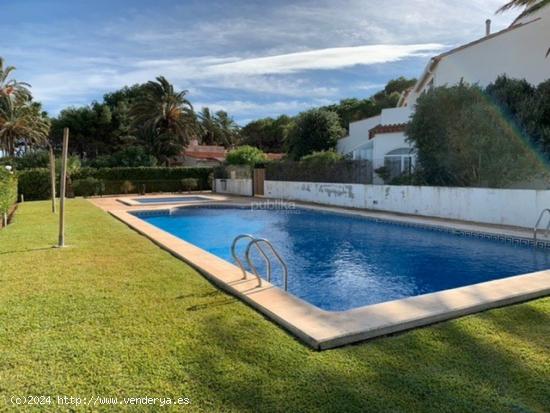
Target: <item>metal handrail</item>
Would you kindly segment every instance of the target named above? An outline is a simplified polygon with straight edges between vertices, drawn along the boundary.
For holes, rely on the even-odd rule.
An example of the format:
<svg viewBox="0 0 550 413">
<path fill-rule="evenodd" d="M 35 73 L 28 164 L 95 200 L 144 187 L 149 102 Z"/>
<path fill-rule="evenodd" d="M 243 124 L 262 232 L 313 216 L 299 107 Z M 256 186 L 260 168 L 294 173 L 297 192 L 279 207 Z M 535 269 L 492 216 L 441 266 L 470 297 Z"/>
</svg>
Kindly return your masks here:
<svg viewBox="0 0 550 413">
<path fill-rule="evenodd" d="M 537 239 L 537 233 L 539 228 L 538 228 L 546 212 L 550 213 L 550 208 L 546 208 L 541 212 L 537 221 L 534 227 L 533 235 L 535 243 L 536 243 Z M 550 229 L 550 219 L 549 222 L 546 228 L 545 232 L 545 236 L 548 236 L 548 233 Z"/>
<path fill-rule="evenodd" d="M 234 238 L 233 243 L 232 241 L 231 251 L 233 259 L 237 262 L 243 274 L 243 279 L 247 279 L 247 273 L 245 268 L 242 262 L 238 256 L 236 252 L 236 246 L 239 240 L 246 238 L 250 239 L 252 243 L 256 238 L 249 234 L 241 234 Z M 263 257 L 266 262 L 269 272 L 271 271 L 271 264 L 269 259 L 261 247 L 256 247 Z M 259 276 L 255 274 L 259 279 L 259 284 L 261 287 L 261 280 Z"/>
<path fill-rule="evenodd" d="M 283 269 L 284 273 L 284 288 L 286 292 L 288 289 L 288 269 L 287 265 L 280 255 L 273 246 L 267 239 L 260 239 L 253 239 L 248 245 L 245 254 L 245 256 L 250 267 L 258 278 L 260 278 L 259 274 L 250 257 L 250 252 L 253 245 L 257 247 L 263 253 L 262 249 L 259 246 L 260 243 L 264 243 L 269 246 L 273 254 L 277 259 L 280 263 Z M 271 282 L 271 266 L 269 262 L 268 269 L 268 281 Z"/>
</svg>

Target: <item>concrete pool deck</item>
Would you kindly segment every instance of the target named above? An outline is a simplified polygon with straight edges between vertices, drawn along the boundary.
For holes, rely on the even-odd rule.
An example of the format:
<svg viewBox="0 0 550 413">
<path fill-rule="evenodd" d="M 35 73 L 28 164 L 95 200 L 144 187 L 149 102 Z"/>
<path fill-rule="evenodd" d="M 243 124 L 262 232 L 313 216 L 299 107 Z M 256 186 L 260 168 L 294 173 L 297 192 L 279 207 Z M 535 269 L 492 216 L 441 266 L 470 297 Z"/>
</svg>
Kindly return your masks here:
<svg viewBox="0 0 550 413">
<path fill-rule="evenodd" d="M 236 205 L 248 205 L 252 202 L 261 202 L 267 199 L 212 195 L 207 195 L 213 200 L 178 204 L 129 206 L 118 201 L 122 197 L 110 198 L 95 198 L 90 201 L 198 270 L 208 279 L 222 289 L 240 298 L 315 349 L 323 350 L 446 320 L 492 308 L 520 302 L 550 294 L 550 271 L 544 271 L 497 280 L 358 308 L 339 312 L 324 311 L 302 300 L 263 280 L 262 287 L 257 287 L 257 279 L 251 274 L 243 281 L 241 270 L 236 266 L 170 234 L 144 221 L 128 212 L 159 210 L 213 203 Z M 353 214 L 393 221 L 450 228 L 462 231 L 472 231 L 524 238 L 529 237 L 529 231 L 516 228 L 449 221 L 368 211 L 294 203 L 298 206 L 336 212 Z"/>
</svg>

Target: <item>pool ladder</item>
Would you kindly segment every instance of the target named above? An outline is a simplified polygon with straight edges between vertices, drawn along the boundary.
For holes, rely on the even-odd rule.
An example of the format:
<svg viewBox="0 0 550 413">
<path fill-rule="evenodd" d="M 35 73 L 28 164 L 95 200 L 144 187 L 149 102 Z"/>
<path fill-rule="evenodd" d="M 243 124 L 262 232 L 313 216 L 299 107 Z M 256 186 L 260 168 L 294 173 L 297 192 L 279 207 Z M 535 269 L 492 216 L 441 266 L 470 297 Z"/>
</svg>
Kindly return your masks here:
<svg viewBox="0 0 550 413">
<path fill-rule="evenodd" d="M 247 234 L 241 234 L 234 238 L 231 247 L 231 251 L 233 258 L 237 263 L 242 271 L 243 275 L 243 279 L 247 279 L 247 272 L 241 260 L 236 253 L 236 247 L 239 240 L 244 239 L 249 239 L 245 252 L 245 257 L 249 266 L 258 280 L 258 287 L 262 287 L 262 280 L 256 267 L 252 261 L 250 254 L 253 246 L 255 247 L 265 260 L 267 269 L 267 279 L 269 283 L 271 281 L 272 269 L 271 260 L 265 252 L 261 245 L 268 246 L 273 255 L 279 262 L 283 268 L 284 282 L 284 290 L 288 291 L 288 268 L 286 263 L 273 246 L 269 240 L 262 238 L 255 238 L 254 236 Z"/>
<path fill-rule="evenodd" d="M 536 245 L 537 237 L 538 229 L 539 231 L 539 226 L 542 220 L 546 213 L 550 213 L 550 208 L 548 208 L 543 210 L 540 214 L 538 219 L 534 227 L 533 233 L 533 237 L 535 242 L 535 247 Z M 550 219 L 549 222 L 545 230 L 545 235 L 547 238 L 550 228 Z"/>
</svg>

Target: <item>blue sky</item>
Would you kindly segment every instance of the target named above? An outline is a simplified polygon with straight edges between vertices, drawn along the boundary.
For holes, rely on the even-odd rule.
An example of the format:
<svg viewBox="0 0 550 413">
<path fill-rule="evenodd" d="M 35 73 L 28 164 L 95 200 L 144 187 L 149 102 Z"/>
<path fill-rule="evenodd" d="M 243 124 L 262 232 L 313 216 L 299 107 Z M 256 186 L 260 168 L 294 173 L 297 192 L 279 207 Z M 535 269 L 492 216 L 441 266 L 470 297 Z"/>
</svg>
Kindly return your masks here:
<svg viewBox="0 0 550 413">
<path fill-rule="evenodd" d="M 17 68 L 17 79 L 31 83 L 34 95 L 52 115 L 67 106 L 88 104 L 93 100 L 100 100 L 103 94 L 128 84 L 144 82 L 162 74 L 180 88 L 189 90 L 189 98 L 197 109 L 203 106 L 227 110 L 241 124 L 259 117 L 293 114 L 313 106 L 328 104 L 347 97 L 368 97 L 380 89 L 388 80 L 399 76 L 418 77 L 430 56 L 483 35 L 485 18 L 492 18 L 494 30 L 505 29 L 516 13 L 495 16 L 494 12 L 505 0 L 449 0 L 445 1 L 405 0 L 228 1 L 63 0 L 0 0 L 2 14 L 0 55 Z"/>
</svg>

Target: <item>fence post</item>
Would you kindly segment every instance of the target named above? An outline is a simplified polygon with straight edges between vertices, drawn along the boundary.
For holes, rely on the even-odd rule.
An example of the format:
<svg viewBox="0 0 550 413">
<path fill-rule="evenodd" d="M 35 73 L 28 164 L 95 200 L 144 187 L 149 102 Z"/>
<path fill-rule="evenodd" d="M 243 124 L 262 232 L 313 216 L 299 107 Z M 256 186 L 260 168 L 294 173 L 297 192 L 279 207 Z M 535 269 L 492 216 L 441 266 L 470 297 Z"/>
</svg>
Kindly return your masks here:
<svg viewBox="0 0 550 413">
<path fill-rule="evenodd" d="M 59 232 L 59 238 L 58 247 L 64 247 L 65 243 L 64 231 L 65 229 L 65 199 L 66 185 L 67 163 L 68 152 L 69 130 L 68 128 L 64 128 L 63 135 L 63 141 L 62 164 L 61 170 L 60 193 L 60 209 Z"/>
</svg>

